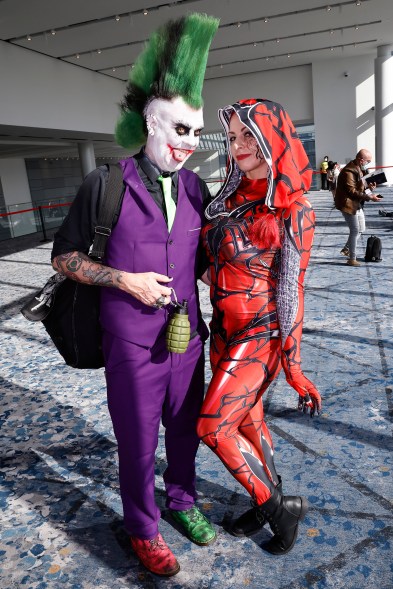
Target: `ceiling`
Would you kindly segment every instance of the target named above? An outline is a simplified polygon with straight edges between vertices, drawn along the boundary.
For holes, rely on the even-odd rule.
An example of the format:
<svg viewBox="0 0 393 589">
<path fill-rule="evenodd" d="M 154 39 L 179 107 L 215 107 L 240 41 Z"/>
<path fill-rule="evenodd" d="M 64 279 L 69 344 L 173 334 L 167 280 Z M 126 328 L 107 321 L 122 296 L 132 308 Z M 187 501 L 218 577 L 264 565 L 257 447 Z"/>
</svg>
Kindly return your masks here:
<svg viewBox="0 0 393 589">
<path fill-rule="evenodd" d="M 206 79 L 235 76 L 241 73 L 255 72 L 309 63 L 313 61 L 366 54 L 376 54 L 376 48 L 380 45 L 393 43 L 393 0 L 349 0 L 328 2 L 319 0 L 281 0 L 276 2 L 261 0 L 182 0 L 174 1 L 124 0 L 0 0 L 0 39 L 25 48 L 119 80 L 126 80 L 128 71 L 151 33 L 165 21 L 195 11 L 220 17 L 220 27 L 212 43 L 206 74 Z M 6 134 L 3 127 L 0 131 L 0 157 L 11 152 L 26 157 L 38 157 L 47 138 L 37 130 L 9 129 Z M 75 146 L 74 136 L 68 140 L 63 131 L 58 137 L 52 132 L 52 144 L 61 139 L 62 145 L 47 146 L 59 153 L 62 147 Z M 97 147 L 106 155 L 111 144 L 101 142 Z"/>
</svg>

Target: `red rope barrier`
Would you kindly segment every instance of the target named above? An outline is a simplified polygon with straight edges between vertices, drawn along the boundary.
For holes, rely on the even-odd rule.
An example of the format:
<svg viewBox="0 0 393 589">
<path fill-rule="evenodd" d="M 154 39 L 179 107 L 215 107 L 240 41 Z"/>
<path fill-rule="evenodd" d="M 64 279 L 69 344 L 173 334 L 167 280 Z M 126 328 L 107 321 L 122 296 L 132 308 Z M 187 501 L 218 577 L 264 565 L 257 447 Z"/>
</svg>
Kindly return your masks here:
<svg viewBox="0 0 393 589">
<path fill-rule="evenodd" d="M 43 205 L 39 207 L 32 208 L 19 211 L 10 212 L 6 213 L 0 213 L 0 217 L 4 217 L 28 212 L 37 211 L 41 208 L 42 209 L 49 209 L 67 206 L 69 206 L 73 203 L 69 202 L 70 203 L 65 203 L 53 205 Z M 224 182 L 224 180 L 220 178 L 215 179 L 210 179 L 206 180 L 206 183 L 211 183 Z M 371 169 L 380 169 L 393 168 L 393 166 L 377 166 L 373 167 L 368 168 Z M 321 172 L 316 170 L 312 170 L 314 174 L 321 174 Z"/>
<path fill-rule="evenodd" d="M 384 169 L 389 168 L 393 168 L 393 166 L 375 166 L 373 167 L 369 167 L 368 170 Z M 224 181 L 223 179 L 209 179 L 205 181 L 207 182 L 205 183 L 225 182 Z M 313 174 L 321 174 L 321 171 L 319 170 L 313 170 Z"/>
<path fill-rule="evenodd" d="M 66 206 L 69 206 L 73 203 L 61 203 L 63 204 L 49 205 L 45 205 L 38 207 L 23 210 L 5 213 L 1 213 L 0 216 L 1 217 L 9 216 L 28 212 L 37 211 L 41 208 L 42 209 L 48 209 Z"/>
</svg>

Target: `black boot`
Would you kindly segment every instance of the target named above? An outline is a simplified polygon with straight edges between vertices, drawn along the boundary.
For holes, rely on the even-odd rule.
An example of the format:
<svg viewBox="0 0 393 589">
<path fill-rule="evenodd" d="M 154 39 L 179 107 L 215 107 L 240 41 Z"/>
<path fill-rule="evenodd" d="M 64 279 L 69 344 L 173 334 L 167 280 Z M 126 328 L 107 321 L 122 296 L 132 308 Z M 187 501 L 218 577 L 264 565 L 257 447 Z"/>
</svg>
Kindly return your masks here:
<svg viewBox="0 0 393 589">
<path fill-rule="evenodd" d="M 256 503 L 252 501 L 253 507 L 239 517 L 233 524 L 230 530 L 231 534 L 238 537 L 250 536 L 260 531 L 265 524 L 267 520 L 265 516 Z M 282 494 L 282 483 L 281 476 L 277 475 L 279 481 L 276 488 Z"/>
<path fill-rule="evenodd" d="M 272 554 L 279 555 L 284 554 L 290 551 L 294 545 L 297 537 L 299 521 L 303 520 L 308 510 L 308 503 L 305 497 L 295 496 L 283 496 L 275 489 L 270 499 L 256 508 L 261 511 L 268 521 L 274 534 L 273 538 L 262 546 L 263 549 Z"/>
</svg>

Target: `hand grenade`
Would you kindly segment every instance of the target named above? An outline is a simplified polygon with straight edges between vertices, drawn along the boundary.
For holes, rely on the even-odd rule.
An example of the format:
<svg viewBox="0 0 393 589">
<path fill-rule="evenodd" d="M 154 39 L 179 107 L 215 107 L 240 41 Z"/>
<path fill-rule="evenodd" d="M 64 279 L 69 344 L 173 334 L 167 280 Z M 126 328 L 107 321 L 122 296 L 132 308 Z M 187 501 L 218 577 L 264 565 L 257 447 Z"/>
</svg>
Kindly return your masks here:
<svg viewBox="0 0 393 589">
<path fill-rule="evenodd" d="M 182 353 L 186 352 L 190 339 L 190 324 L 188 316 L 188 302 L 185 298 L 182 303 L 183 304 L 177 303 L 174 312 L 169 321 L 166 332 L 166 347 L 169 352 Z"/>
</svg>

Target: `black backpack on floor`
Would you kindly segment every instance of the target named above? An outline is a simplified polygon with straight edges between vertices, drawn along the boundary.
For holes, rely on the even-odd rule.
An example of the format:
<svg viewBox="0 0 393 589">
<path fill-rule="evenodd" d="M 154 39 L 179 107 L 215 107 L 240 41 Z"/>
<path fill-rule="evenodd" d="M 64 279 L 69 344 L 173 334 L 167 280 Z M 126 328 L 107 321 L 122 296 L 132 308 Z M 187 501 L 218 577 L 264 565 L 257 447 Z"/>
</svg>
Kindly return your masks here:
<svg viewBox="0 0 393 589">
<path fill-rule="evenodd" d="M 378 262 L 382 261 L 381 253 L 382 251 L 382 246 L 381 241 L 376 235 L 372 235 L 368 238 L 366 247 L 365 258 L 365 262 Z"/>
</svg>

